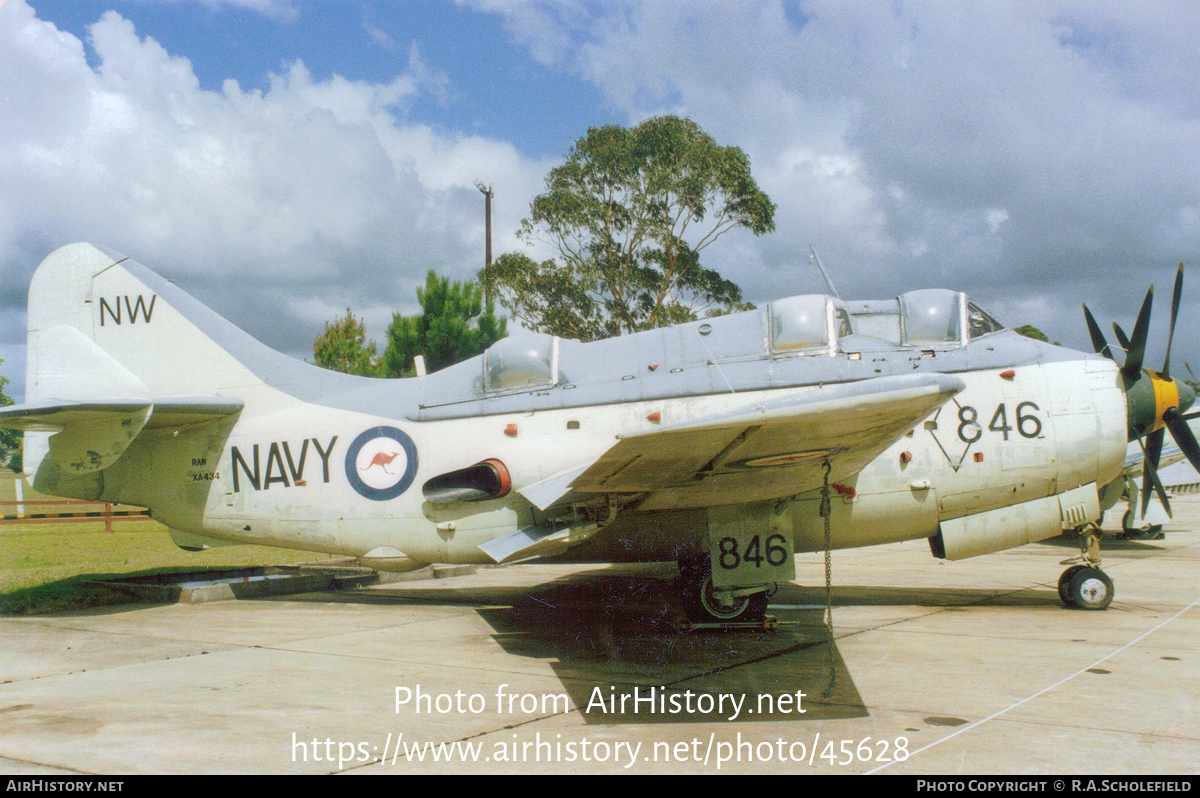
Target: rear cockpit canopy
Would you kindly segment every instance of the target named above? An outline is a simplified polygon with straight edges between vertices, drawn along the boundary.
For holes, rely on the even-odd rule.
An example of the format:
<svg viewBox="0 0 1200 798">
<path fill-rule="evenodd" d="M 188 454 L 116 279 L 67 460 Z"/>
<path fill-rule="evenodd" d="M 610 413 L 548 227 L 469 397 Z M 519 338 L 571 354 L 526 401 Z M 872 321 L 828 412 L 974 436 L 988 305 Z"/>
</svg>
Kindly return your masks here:
<svg viewBox="0 0 1200 798">
<path fill-rule="evenodd" d="M 502 339 L 489 348 L 484 355 L 483 364 L 485 391 L 491 394 L 554 386 L 558 382 L 557 367 L 558 338 L 552 335 L 537 333 L 523 333 Z"/>
<path fill-rule="evenodd" d="M 966 294 L 944 289 L 924 289 L 905 293 L 899 297 L 902 344 L 909 346 L 925 346 L 952 345 L 965 343 L 962 334 Z"/>
</svg>

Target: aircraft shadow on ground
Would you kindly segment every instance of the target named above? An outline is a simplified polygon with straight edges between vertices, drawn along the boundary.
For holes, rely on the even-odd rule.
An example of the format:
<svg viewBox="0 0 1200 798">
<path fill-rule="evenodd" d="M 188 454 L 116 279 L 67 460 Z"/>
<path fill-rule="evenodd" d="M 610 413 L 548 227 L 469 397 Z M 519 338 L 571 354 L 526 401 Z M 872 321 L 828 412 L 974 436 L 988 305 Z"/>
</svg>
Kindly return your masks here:
<svg viewBox="0 0 1200 798">
<path fill-rule="evenodd" d="M 494 639 L 511 655 L 549 660 L 564 689 L 589 724 L 793 721 L 863 717 L 869 715 L 818 609 L 771 612 L 785 622 L 779 629 L 687 629 L 670 580 L 594 574 L 563 580 L 517 598 L 508 606 L 477 609 L 494 631 Z M 827 699 L 821 696 L 833 678 L 833 690 Z"/>
<path fill-rule="evenodd" d="M 1122 538 L 1111 534 L 1103 534 L 1101 542 L 1102 554 L 1106 551 L 1147 552 L 1160 552 L 1166 549 L 1161 540 L 1147 539 L 1143 540 Z M 1038 541 L 1042 545 L 1078 550 L 1082 547 L 1079 535 L 1065 534 Z"/>
<path fill-rule="evenodd" d="M 741 710 L 732 722 L 826 720 L 869 716 L 868 711 L 836 646 L 823 622 L 824 588 L 785 585 L 774 595 L 768 613 L 781 621 L 778 629 L 688 629 L 672 580 L 661 575 L 627 574 L 617 569 L 573 574 L 534 586 L 400 583 L 358 591 L 265 599 L 400 605 L 412 603 L 470 606 L 491 626 L 495 641 L 510 655 L 549 661 L 567 693 L 588 724 L 730 722 L 730 701 L 742 700 Z M 994 589 L 843 586 L 832 589 L 836 635 L 839 607 L 892 606 L 929 607 L 964 612 L 969 605 L 1044 607 L 1062 608 L 1055 589 Z M 732 697 L 709 712 L 699 712 L 699 695 Z M 666 697 L 668 712 L 651 712 L 647 700 L 653 686 L 656 703 Z M 685 705 L 690 690 L 693 711 L 668 711 Z M 796 692 L 803 692 L 802 713 L 795 712 Z M 822 697 L 832 680 L 833 690 L 828 698 Z M 632 704 L 635 688 L 642 703 Z"/>
<path fill-rule="evenodd" d="M 672 580 L 661 575 L 629 574 L 616 570 L 577 573 L 537 585 L 453 585 L 404 582 L 361 590 L 324 592 L 256 599 L 274 601 L 400 606 L 416 604 L 471 607 L 490 625 L 496 642 L 510 655 L 549 661 L 564 690 L 589 724 L 797 721 L 866 717 L 869 713 L 824 622 L 824 589 L 784 584 L 772 598 L 768 613 L 781 621 L 778 629 L 688 629 Z M 838 632 L 838 607 L 891 606 L 934 607 L 952 611 L 983 603 L 996 606 L 1061 606 L 1054 588 L 1039 590 L 842 586 L 833 588 L 834 628 Z M 90 609 L 87 614 L 114 613 L 138 608 L 128 605 Z M 833 684 L 828 699 L 822 695 Z"/>
</svg>

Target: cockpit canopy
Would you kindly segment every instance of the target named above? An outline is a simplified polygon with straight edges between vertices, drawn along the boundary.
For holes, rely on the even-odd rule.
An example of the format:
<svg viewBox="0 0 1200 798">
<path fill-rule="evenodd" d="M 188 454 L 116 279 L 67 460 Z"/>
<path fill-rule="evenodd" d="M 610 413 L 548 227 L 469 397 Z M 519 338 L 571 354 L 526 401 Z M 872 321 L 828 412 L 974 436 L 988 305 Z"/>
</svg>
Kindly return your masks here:
<svg viewBox="0 0 1200 798">
<path fill-rule="evenodd" d="M 927 289 L 908 292 L 899 297 L 902 344 L 916 346 L 963 343 L 962 333 L 966 294 L 944 289 Z"/>
<path fill-rule="evenodd" d="M 770 304 L 770 344 L 772 353 L 788 353 L 809 350 L 835 352 L 838 338 L 853 334 L 850 318 L 843 301 L 827 295 L 802 295 L 779 300 Z"/>
<path fill-rule="evenodd" d="M 558 340 L 555 336 L 537 333 L 524 333 L 502 339 L 487 350 L 484 357 L 485 391 L 493 393 L 552 386 L 557 383 L 557 356 Z"/>
<path fill-rule="evenodd" d="M 771 303 L 768 310 L 770 350 L 773 355 L 836 353 L 842 349 L 841 340 L 853 336 L 872 338 L 894 346 L 941 347 L 965 345 L 969 340 L 1004 329 L 999 322 L 972 302 L 965 293 L 942 289 L 924 289 L 906 293 L 892 300 L 846 302 L 828 295 L 804 295 L 787 298 Z"/>
<path fill-rule="evenodd" d="M 799 295 L 774 301 L 763 309 L 630 336 L 606 344 L 601 361 L 576 363 L 585 370 L 612 368 L 599 362 L 608 359 L 621 365 L 623 381 L 634 378 L 624 370 L 644 356 L 651 340 L 658 342 L 649 351 L 676 349 L 681 360 L 673 371 L 683 371 L 682 364 L 697 360 L 715 363 L 760 359 L 814 356 L 900 347 L 931 349 L 963 347 L 969 340 L 1004 329 L 999 323 L 960 292 L 942 289 L 913 290 L 891 300 L 846 301 L 824 294 Z M 560 375 L 560 351 L 575 352 L 585 344 L 561 340 L 549 334 L 523 332 L 498 341 L 486 351 L 471 371 L 460 372 L 475 396 L 497 396 L 548 389 L 572 380 Z"/>
<path fill-rule="evenodd" d="M 893 300 L 857 302 L 850 303 L 849 308 L 856 335 L 874 338 L 895 346 L 928 347 L 950 347 L 964 345 L 974 338 L 1005 329 L 997 320 L 969 299 L 965 293 L 943 289 L 923 289 L 905 293 Z"/>
</svg>

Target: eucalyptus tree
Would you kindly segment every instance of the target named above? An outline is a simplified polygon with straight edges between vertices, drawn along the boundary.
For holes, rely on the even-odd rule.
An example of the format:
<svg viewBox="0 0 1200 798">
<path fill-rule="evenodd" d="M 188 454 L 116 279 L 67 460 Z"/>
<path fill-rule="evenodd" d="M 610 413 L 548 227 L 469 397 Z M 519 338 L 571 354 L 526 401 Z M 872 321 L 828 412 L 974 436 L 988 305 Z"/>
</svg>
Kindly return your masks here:
<svg viewBox="0 0 1200 798">
<path fill-rule="evenodd" d="M 729 231 L 744 228 L 757 236 L 774 230 L 775 205 L 752 178 L 749 157 L 737 146 L 721 146 L 690 119 L 662 115 L 628 128 L 612 125 L 591 129 L 573 145 L 565 162 L 548 173 L 545 192 L 536 197 L 518 235 L 526 244 L 545 244 L 557 255 L 540 263 L 522 253 L 505 253 L 482 271 L 481 277 L 507 311 L 526 328 L 588 341 L 747 308 L 737 285 L 701 263 L 700 254 Z"/>
</svg>

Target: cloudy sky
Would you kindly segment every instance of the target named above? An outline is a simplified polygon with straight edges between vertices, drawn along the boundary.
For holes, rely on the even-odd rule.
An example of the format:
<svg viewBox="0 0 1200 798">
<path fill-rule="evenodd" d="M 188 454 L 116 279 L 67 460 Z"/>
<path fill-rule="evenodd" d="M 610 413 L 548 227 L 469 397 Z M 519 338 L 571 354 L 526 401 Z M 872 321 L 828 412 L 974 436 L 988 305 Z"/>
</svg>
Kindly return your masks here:
<svg viewBox="0 0 1200 798">
<path fill-rule="evenodd" d="M 398 0 L 0 0 L 0 354 L 19 400 L 23 386 L 24 308 L 27 283 L 39 260 L 61 244 L 83 240 L 106 244 L 161 272 L 269 345 L 303 358 L 325 322 L 351 306 L 378 340 L 393 310 L 415 311 L 415 288 L 429 268 L 462 279 L 482 266 L 485 227 L 477 180 L 494 185 L 496 252 L 517 249 L 516 230 L 547 173 L 590 125 L 631 124 L 663 112 L 690 116 L 720 142 L 748 152 L 756 179 L 778 205 L 774 235 L 728 235 L 705 254 L 755 302 L 821 288 L 806 252 L 814 244 L 845 298 L 879 298 L 930 285 L 964 289 L 1008 324 L 1033 323 L 1066 345 L 1087 346 L 1079 302 L 1128 328 L 1149 282 L 1166 298 L 1175 263 L 1200 264 L 1200 4 L 1193 2 L 801 2 Z M 1200 359 L 1200 268 L 1193 270 L 1173 358 Z M 1151 360 L 1156 366 L 1165 338 L 1166 300 L 1159 303 Z"/>
</svg>

